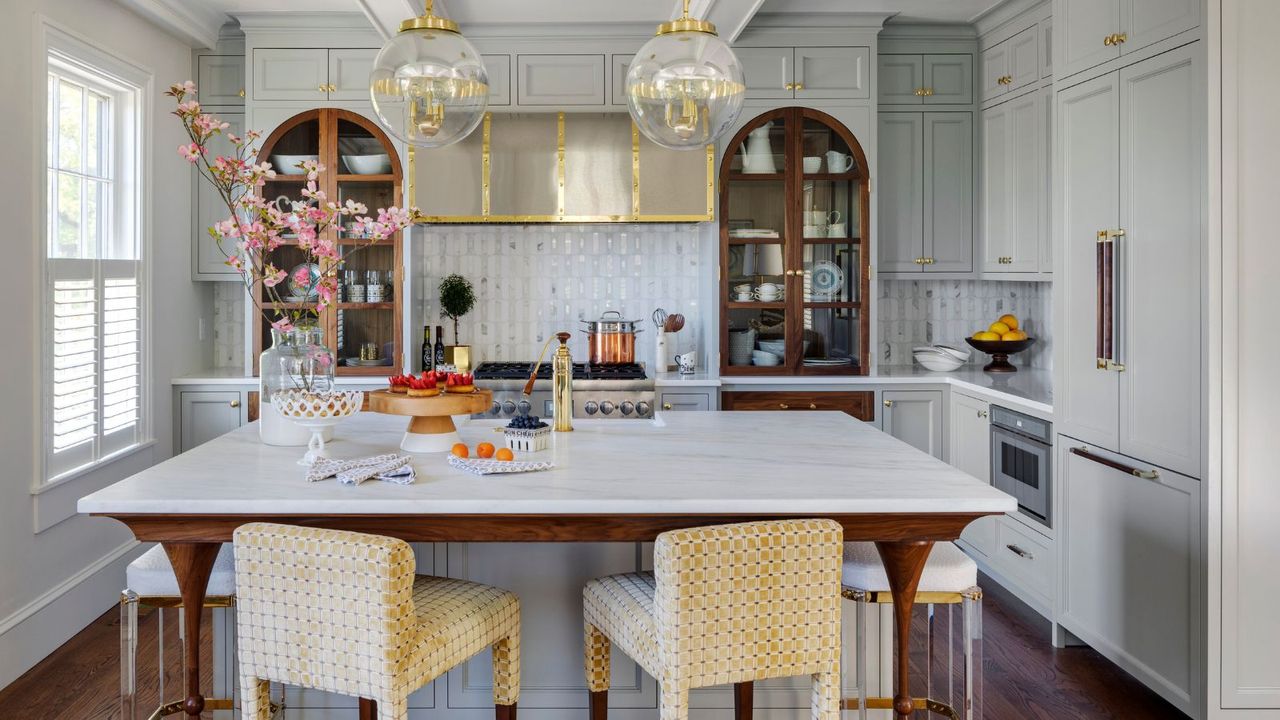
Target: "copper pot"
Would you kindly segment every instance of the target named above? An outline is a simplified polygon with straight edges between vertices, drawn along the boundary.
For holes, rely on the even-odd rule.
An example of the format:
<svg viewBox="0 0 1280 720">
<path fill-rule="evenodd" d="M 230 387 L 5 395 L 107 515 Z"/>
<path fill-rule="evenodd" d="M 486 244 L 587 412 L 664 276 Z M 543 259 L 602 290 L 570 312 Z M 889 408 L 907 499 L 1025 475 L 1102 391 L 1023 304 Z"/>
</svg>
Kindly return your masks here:
<svg viewBox="0 0 1280 720">
<path fill-rule="evenodd" d="M 584 321 L 587 328 L 590 363 L 608 365 L 631 364 L 635 362 L 635 336 L 639 330 L 636 326 L 641 321 L 631 320 L 624 320 L 618 311 L 606 311 L 598 321 Z"/>
</svg>

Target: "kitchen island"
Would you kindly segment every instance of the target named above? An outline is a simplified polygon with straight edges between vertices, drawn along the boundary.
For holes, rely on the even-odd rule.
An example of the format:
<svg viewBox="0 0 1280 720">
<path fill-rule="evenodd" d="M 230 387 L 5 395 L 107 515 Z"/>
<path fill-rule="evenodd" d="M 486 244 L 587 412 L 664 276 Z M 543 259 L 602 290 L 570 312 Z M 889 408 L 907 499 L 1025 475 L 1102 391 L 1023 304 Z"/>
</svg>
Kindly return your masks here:
<svg viewBox="0 0 1280 720">
<path fill-rule="evenodd" d="M 575 421 L 575 433 L 554 435 L 551 449 L 526 457 L 551 460 L 556 468 L 545 472 L 477 477 L 450 467 L 445 456 L 420 456 L 413 463 L 419 479 L 410 487 L 371 481 L 351 488 L 332 481 L 308 484 L 296 462 L 304 449 L 263 446 L 251 424 L 79 500 L 80 512 L 112 517 L 128 525 L 140 541 L 161 541 L 170 553 L 187 608 L 199 606 L 219 543 L 228 541 L 239 524 L 261 520 L 380 533 L 415 542 L 450 543 L 433 568 L 437 574 L 460 573 L 501 585 L 503 580 L 481 558 L 450 555 L 454 543 L 647 542 L 669 529 L 767 518 L 829 517 L 843 524 L 846 540 L 877 541 L 902 608 L 909 605 L 932 542 L 954 539 L 975 518 L 1014 510 L 1014 498 L 839 412 L 663 413 L 653 421 Z M 402 418 L 364 413 L 339 425 L 329 449 L 334 457 L 359 457 L 396 450 L 405 423 Z M 188 713 L 197 715 L 203 703 L 198 684 L 198 653 L 187 657 Z M 460 429 L 465 442 L 501 441 L 494 422 L 474 421 Z M 900 652 L 895 691 L 900 701 L 907 701 L 906 652 Z M 185 613 L 187 637 L 199 637 L 200 612 Z M 906 617 L 896 616 L 899 649 L 907 647 Z M 568 695 L 569 678 L 558 678 L 559 692 Z M 458 680 L 464 694 L 478 683 Z M 573 587 L 560 598 L 566 602 L 580 591 Z M 536 624 L 526 624 L 526 634 L 537 633 Z M 485 556 L 501 563 L 501 552 Z"/>
</svg>

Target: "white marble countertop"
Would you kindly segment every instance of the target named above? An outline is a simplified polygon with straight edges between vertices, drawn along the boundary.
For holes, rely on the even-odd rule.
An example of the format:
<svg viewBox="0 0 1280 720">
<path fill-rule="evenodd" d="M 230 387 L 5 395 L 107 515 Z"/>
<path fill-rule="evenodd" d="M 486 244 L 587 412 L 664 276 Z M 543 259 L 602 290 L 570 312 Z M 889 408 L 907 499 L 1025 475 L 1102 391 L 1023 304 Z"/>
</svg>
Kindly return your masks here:
<svg viewBox="0 0 1280 720">
<path fill-rule="evenodd" d="M 259 440 L 255 422 L 83 498 L 77 504 L 81 513 L 346 514 L 620 514 L 651 513 L 828 514 L 926 512 L 1003 512 L 1015 510 L 1014 498 L 872 427 L 839 412 L 662 412 L 655 421 L 576 420 L 574 433 L 553 433 L 553 448 L 520 458 L 552 460 L 557 466 L 549 471 L 479 477 L 449 467 L 445 454 L 416 456 L 417 483 L 406 487 L 372 480 L 358 486 L 343 486 L 332 480 L 308 484 L 297 461 L 305 448 L 265 446 Z M 406 418 L 363 412 L 338 426 L 329 448 L 333 457 L 361 457 L 397 450 Z M 502 441 L 495 421 L 472 421 L 460 429 L 464 442 Z"/>
</svg>

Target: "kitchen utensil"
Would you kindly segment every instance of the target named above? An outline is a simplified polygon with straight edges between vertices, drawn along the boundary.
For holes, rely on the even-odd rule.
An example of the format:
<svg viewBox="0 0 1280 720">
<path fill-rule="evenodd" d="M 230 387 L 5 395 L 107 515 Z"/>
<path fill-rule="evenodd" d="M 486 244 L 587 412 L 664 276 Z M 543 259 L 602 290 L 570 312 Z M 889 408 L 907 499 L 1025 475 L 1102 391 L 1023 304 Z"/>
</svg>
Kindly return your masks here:
<svg viewBox="0 0 1280 720">
<path fill-rule="evenodd" d="M 928 350 L 922 350 L 914 353 L 914 359 L 922 366 L 932 371 L 947 372 L 957 369 L 963 365 L 965 362 L 948 354 L 936 352 Z"/>
<path fill-rule="evenodd" d="M 812 295 L 822 301 L 829 301 L 838 296 L 843 287 L 844 281 L 844 273 L 836 263 L 828 261 L 816 263 L 810 273 L 809 284 Z"/>
<path fill-rule="evenodd" d="M 739 293 L 734 296 L 735 301 L 740 302 L 750 302 L 754 300 L 754 295 L 749 292 L 744 293 Z"/>
<path fill-rule="evenodd" d="M 342 155 L 342 159 L 347 168 L 351 173 L 361 175 L 389 174 L 391 170 L 391 162 L 388 154 L 374 154 L 370 155 Z"/>
<path fill-rule="evenodd" d="M 844 238 L 847 234 L 847 224 L 842 222 L 840 223 L 833 223 L 828 226 L 826 236 L 830 238 Z"/>
<path fill-rule="evenodd" d="M 760 339 L 757 344 L 759 349 L 782 357 L 785 356 L 785 339 Z M 802 346 L 802 356 L 807 350 L 812 341 L 804 340 Z"/>
<path fill-rule="evenodd" d="M 668 314 L 663 308 L 658 308 L 654 310 L 652 317 L 656 330 L 662 330 L 666 321 Z"/>
<path fill-rule="evenodd" d="M 966 337 L 966 342 L 975 349 L 992 356 L 992 361 L 985 366 L 982 370 L 992 373 L 1009 373 L 1016 372 L 1017 368 L 1008 361 L 1008 356 L 1026 349 L 1035 343 L 1035 338 L 1029 338 L 1024 340 L 1008 341 L 984 341 Z"/>
<path fill-rule="evenodd" d="M 655 350 L 655 364 L 658 371 L 667 371 L 669 367 L 667 360 L 669 349 L 668 351 L 667 335 L 664 329 L 661 326 L 656 333 Z"/>
<path fill-rule="evenodd" d="M 679 373 L 683 375 L 692 374 L 696 371 L 696 351 L 691 350 L 675 357 L 676 363 Z"/>
<path fill-rule="evenodd" d="M 685 319 L 682 314 L 676 313 L 669 316 L 667 323 L 669 332 L 680 332 L 683 328 L 685 324 Z"/>
<path fill-rule="evenodd" d="M 635 336 L 640 331 L 637 325 L 640 321 L 624 319 L 619 311 L 611 310 L 603 312 L 598 320 L 590 321 L 581 321 L 585 324 L 588 335 L 589 362 L 593 364 L 612 365 L 635 363 Z"/>
<path fill-rule="evenodd" d="M 278 174 L 285 175 L 300 175 L 306 172 L 297 166 L 306 161 L 318 162 L 320 157 L 316 154 L 292 155 L 275 155 L 274 153 L 271 157 L 271 164 Z"/>
<path fill-rule="evenodd" d="M 827 162 L 827 172 L 835 174 L 847 172 L 852 169 L 853 163 L 853 156 L 833 150 L 825 154 Z"/>
<path fill-rule="evenodd" d="M 756 350 L 751 352 L 752 364 L 759 366 L 775 366 L 780 365 L 782 361 L 782 357 L 776 354 L 760 350 Z"/>
<path fill-rule="evenodd" d="M 748 174 L 772 174 L 777 172 L 770 140 L 770 131 L 773 123 L 770 121 L 750 132 L 744 148 L 743 165 L 742 172 Z"/>
<path fill-rule="evenodd" d="M 761 293 L 776 294 L 780 294 L 783 290 L 783 285 L 776 283 L 765 282 L 757 286 L 757 291 Z"/>
<path fill-rule="evenodd" d="M 803 158 L 802 165 L 804 173 L 817 173 L 821 170 L 822 156 L 807 156 Z"/>
<path fill-rule="evenodd" d="M 750 293 L 752 289 L 750 283 L 741 283 L 733 287 L 734 293 Z"/>
</svg>

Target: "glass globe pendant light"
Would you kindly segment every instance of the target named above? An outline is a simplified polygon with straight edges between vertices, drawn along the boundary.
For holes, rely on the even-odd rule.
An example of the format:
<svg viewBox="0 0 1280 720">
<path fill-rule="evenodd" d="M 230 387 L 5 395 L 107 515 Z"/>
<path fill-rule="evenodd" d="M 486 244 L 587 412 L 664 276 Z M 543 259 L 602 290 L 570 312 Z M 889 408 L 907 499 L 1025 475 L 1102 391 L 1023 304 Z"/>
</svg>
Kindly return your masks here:
<svg viewBox="0 0 1280 720">
<path fill-rule="evenodd" d="M 432 15 L 433 0 L 426 0 L 425 15 L 405 20 L 401 25 L 398 34 L 384 45 L 376 58 L 370 78 L 371 101 L 380 123 L 395 137 L 413 146 L 429 148 L 447 146 L 464 138 L 478 126 L 486 111 L 488 100 L 487 74 L 479 54 L 471 43 L 461 35 L 457 24 L 451 20 Z"/>
<path fill-rule="evenodd" d="M 741 65 L 729 45 L 719 38 L 712 23 L 689 17 L 689 0 L 685 0 L 682 18 L 659 25 L 656 36 L 647 42 L 633 58 L 626 77 L 626 94 L 629 111 L 640 131 L 656 144 L 676 150 L 702 148 L 727 130 L 740 113 L 746 95 Z"/>
</svg>

